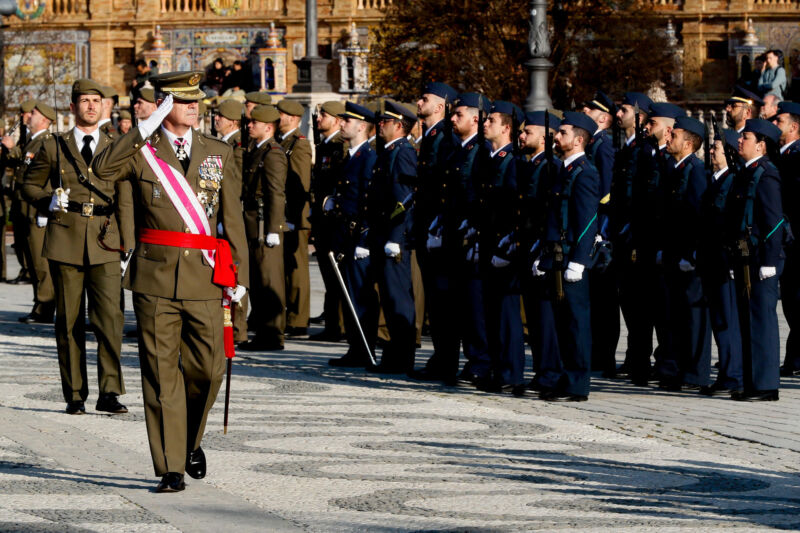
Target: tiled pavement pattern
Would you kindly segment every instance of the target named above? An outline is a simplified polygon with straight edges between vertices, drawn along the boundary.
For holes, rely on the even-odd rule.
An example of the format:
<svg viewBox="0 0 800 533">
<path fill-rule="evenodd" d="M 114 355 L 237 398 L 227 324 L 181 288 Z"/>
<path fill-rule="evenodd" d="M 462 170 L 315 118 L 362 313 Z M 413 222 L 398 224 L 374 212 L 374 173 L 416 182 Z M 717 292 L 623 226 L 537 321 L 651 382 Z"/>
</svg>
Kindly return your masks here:
<svg viewBox="0 0 800 533">
<path fill-rule="evenodd" d="M 590 402 L 564 405 L 412 382 L 400 376 L 385 378 L 327 367 L 327 358 L 344 353 L 345 345 L 290 341 L 284 353 L 240 354 L 234 362 L 229 434 L 222 435 L 222 400 L 212 412 L 204 445 L 209 462 L 209 475 L 204 481 L 189 480 L 185 493 L 157 496 L 147 448 L 135 342 L 124 341 L 124 366 L 129 414 L 115 417 L 96 414 L 96 371 L 90 360 L 90 396 L 85 417 L 64 415 L 51 326 L 23 326 L 15 319 L 28 310 L 29 286 L 0 285 L 0 522 L 0 531 L 430 531 L 615 530 L 644 531 L 800 529 L 800 424 L 800 379 L 785 380 L 780 402 L 750 404 L 642 389 L 600 378 L 594 381 Z M 424 361 L 431 349 L 426 342 L 417 361 Z M 313 315 L 320 309 L 319 291 L 314 293 Z M 312 281 L 318 287 L 317 271 L 312 263 Z"/>
</svg>

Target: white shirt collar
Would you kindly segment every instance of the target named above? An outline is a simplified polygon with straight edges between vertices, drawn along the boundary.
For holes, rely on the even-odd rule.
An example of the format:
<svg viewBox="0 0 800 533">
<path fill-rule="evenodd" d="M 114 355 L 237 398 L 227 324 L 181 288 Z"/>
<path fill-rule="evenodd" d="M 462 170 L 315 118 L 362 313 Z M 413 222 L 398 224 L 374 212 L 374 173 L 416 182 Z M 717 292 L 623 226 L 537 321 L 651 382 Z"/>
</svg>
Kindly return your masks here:
<svg viewBox="0 0 800 533">
<path fill-rule="evenodd" d="M 35 133 L 34 132 L 29 140 L 29 141 L 34 139 L 46 131 L 47 131 L 47 128 L 45 128 L 40 130 Z"/>
<path fill-rule="evenodd" d="M 323 143 L 326 144 L 336 136 L 339 132 L 340 131 L 334 131 L 334 133 L 324 139 Z"/>
<path fill-rule="evenodd" d="M 403 137 L 399 137 L 387 143 L 384 146 L 384 148 L 387 148 L 401 139 L 403 139 Z"/>
<path fill-rule="evenodd" d="M 713 180 L 716 181 L 728 170 L 728 167 L 722 168 L 724 169 L 719 170 L 713 174 Z"/>
<path fill-rule="evenodd" d="M 741 134 L 745 126 L 743 126 L 735 131 L 738 133 Z"/>
<path fill-rule="evenodd" d="M 461 142 L 461 146 L 464 147 L 476 136 L 478 132 L 477 131 L 471 135 L 465 140 Z"/>
<path fill-rule="evenodd" d="M 192 128 L 189 128 L 183 138 L 186 142 L 184 149 L 188 156 L 192 155 L 191 154 L 191 150 L 193 138 L 192 132 Z M 177 146 L 174 141 L 179 137 L 162 126 L 161 127 L 162 132 L 168 137 L 169 143 L 173 150 L 177 153 Z"/>
<path fill-rule="evenodd" d="M 410 135 L 408 137 L 409 141 L 414 143 L 415 144 L 419 144 L 423 138 L 423 136 L 421 136 L 414 138 Z"/>
<path fill-rule="evenodd" d="M 784 152 L 796 141 L 790 141 L 782 146 L 780 149 L 780 153 L 782 154 L 786 153 Z"/>
<path fill-rule="evenodd" d="M 288 138 L 292 133 L 298 129 L 299 128 L 293 128 L 293 129 L 284 134 L 281 135 L 281 140 Z"/>
<path fill-rule="evenodd" d="M 658 146 L 658 150 L 659 152 L 665 149 L 666 145 L 666 143 L 665 143 Z"/>
<path fill-rule="evenodd" d="M 573 162 L 580 157 L 584 155 L 584 152 L 580 152 L 575 154 L 564 160 L 563 165 L 564 163 L 564 167 L 568 166 Z"/>
<path fill-rule="evenodd" d="M 73 128 L 73 133 L 78 149 L 81 150 L 84 144 L 84 137 L 88 136 L 92 138 L 93 141 L 90 144 L 92 151 L 94 152 L 99 143 L 100 135 L 100 131 L 97 127 L 91 134 L 87 134 L 76 127 Z"/>
<path fill-rule="evenodd" d="M 746 162 L 745 167 L 746 168 L 750 166 L 753 163 L 757 161 L 764 156 L 762 155 L 763 156 L 758 156 Z"/>
<path fill-rule="evenodd" d="M 634 140 L 636 136 L 635 132 L 634 134 L 629 137 L 626 141 L 626 145 L 630 145 Z"/>
<path fill-rule="evenodd" d="M 426 129 L 424 136 L 428 136 L 428 134 L 440 123 L 438 122 Z"/>
<path fill-rule="evenodd" d="M 364 140 L 356 146 L 352 147 L 348 150 L 350 157 L 353 157 L 355 154 L 360 148 L 360 147 L 368 142 L 367 140 Z"/>
<path fill-rule="evenodd" d="M 261 141 L 262 142 L 257 143 L 256 148 L 260 148 L 262 146 L 271 139 L 268 138 Z"/>
<path fill-rule="evenodd" d="M 510 143 L 503 146 L 492 152 L 491 151 L 490 157 L 493 158 L 500 152 L 512 145 Z M 506 150 L 509 151 L 511 150 Z"/>
<path fill-rule="evenodd" d="M 540 156 L 543 157 L 545 153 L 545 150 L 543 150 L 535 154 L 531 157 L 530 162 L 533 162 L 537 160 Z"/>
<path fill-rule="evenodd" d="M 371 143 L 376 140 L 376 135 L 372 135 L 367 141 L 367 142 Z"/>
<path fill-rule="evenodd" d="M 690 156 L 693 155 L 690 153 L 682 158 L 679 162 L 678 160 L 674 165 L 674 168 L 676 168 L 684 161 Z"/>
<path fill-rule="evenodd" d="M 223 136 L 222 141 L 226 142 L 234 135 L 241 130 L 238 129 L 238 128 Z"/>
</svg>

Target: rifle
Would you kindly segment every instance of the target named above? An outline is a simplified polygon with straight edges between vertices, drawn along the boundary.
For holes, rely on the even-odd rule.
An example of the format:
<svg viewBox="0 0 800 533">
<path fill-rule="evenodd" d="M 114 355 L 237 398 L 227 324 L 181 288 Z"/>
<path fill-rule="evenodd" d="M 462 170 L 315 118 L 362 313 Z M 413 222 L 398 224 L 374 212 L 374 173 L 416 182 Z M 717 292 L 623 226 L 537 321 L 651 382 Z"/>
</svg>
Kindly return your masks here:
<svg viewBox="0 0 800 533">
<path fill-rule="evenodd" d="M 62 193 L 63 191 L 62 185 L 63 185 L 61 169 L 61 163 L 60 144 L 59 140 L 60 136 L 60 130 L 59 119 L 57 111 L 57 105 L 55 69 L 54 58 L 51 56 L 51 72 L 52 78 L 51 85 L 53 96 L 53 107 L 56 113 L 56 118 L 55 122 L 56 130 L 56 171 L 58 178 L 58 185 L 55 192 Z"/>
<path fill-rule="evenodd" d="M 719 139 L 722 143 L 726 161 L 729 171 L 734 174 L 738 172 L 735 154 L 733 152 L 733 148 L 729 146 L 724 137 L 714 114 L 712 111 L 711 119 L 714 136 L 714 140 Z"/>
<path fill-rule="evenodd" d="M 322 141 L 322 136 L 317 121 L 319 116 L 317 106 L 311 116 L 313 141 L 315 146 L 319 145 Z"/>
<path fill-rule="evenodd" d="M 737 247 L 742 263 L 743 274 L 744 294 L 749 303 L 751 296 L 751 281 L 749 259 L 750 254 L 748 242 L 746 238 L 742 238 L 737 241 Z"/>
<path fill-rule="evenodd" d="M 215 112 L 212 108 L 209 112 L 210 116 L 211 123 L 210 130 L 210 134 L 215 137 L 217 137 L 218 133 L 216 126 L 215 116 Z"/>
<path fill-rule="evenodd" d="M 247 126 L 248 124 L 248 119 L 244 110 L 241 116 L 240 123 L 241 139 L 242 147 L 245 151 L 248 150 L 249 144 L 249 134 Z"/>
<path fill-rule="evenodd" d="M 635 139 L 638 145 L 641 140 L 641 132 L 640 127 L 641 129 L 640 118 L 640 109 L 637 101 L 634 103 L 635 125 Z"/>
</svg>

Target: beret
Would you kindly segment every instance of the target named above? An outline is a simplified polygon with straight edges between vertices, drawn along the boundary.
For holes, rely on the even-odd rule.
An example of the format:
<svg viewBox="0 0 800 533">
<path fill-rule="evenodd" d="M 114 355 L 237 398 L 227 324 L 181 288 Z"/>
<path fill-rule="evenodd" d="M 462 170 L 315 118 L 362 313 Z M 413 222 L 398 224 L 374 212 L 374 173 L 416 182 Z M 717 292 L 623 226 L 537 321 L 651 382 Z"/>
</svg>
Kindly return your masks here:
<svg viewBox="0 0 800 533">
<path fill-rule="evenodd" d="M 345 106 L 343 102 L 337 101 L 328 101 L 323 103 L 320 107 L 320 109 L 330 115 L 335 116 L 339 116 L 345 112 Z"/>
<path fill-rule="evenodd" d="M 685 111 L 677 105 L 665 102 L 655 102 L 650 107 L 649 117 L 659 117 L 675 119 L 686 115 Z"/>
<path fill-rule="evenodd" d="M 47 118 L 52 121 L 56 121 L 56 113 L 54 109 L 50 106 L 45 103 L 40 101 L 36 101 L 34 108 L 38 110 L 41 114 Z"/>
<path fill-rule="evenodd" d="M 280 115 L 275 106 L 269 105 L 257 105 L 251 112 L 251 119 L 257 121 L 267 123 L 278 121 L 280 119 Z"/>
<path fill-rule="evenodd" d="M 432 94 L 440 97 L 451 103 L 458 95 L 458 92 L 446 83 L 438 82 L 430 82 L 425 87 L 422 94 Z"/>
<path fill-rule="evenodd" d="M 787 101 L 783 101 L 778 104 L 778 110 L 777 114 L 787 113 L 800 116 L 800 103 L 793 102 Z"/>
<path fill-rule="evenodd" d="M 87 94 L 95 94 L 103 97 L 103 87 L 93 80 L 84 78 L 75 81 L 72 86 L 72 95 L 73 99 L 77 96 Z"/>
<path fill-rule="evenodd" d="M 529 112 L 525 114 L 525 125 L 545 126 L 545 116 L 548 115 L 548 127 L 552 129 L 557 129 L 561 123 L 561 119 L 554 114 L 543 111 L 537 111 L 533 112 Z"/>
<path fill-rule="evenodd" d="M 639 92 L 625 92 L 623 100 L 623 105 L 628 104 L 626 105 L 634 106 L 638 104 L 640 111 L 649 114 L 650 112 L 650 107 L 653 103 L 649 97 L 643 93 Z"/>
<path fill-rule="evenodd" d="M 121 110 L 119 113 L 119 119 L 122 120 L 126 120 L 124 119 L 131 120 L 132 118 L 131 114 L 129 111 L 125 110 Z"/>
<path fill-rule="evenodd" d="M 139 98 L 151 103 L 155 103 L 155 96 L 153 88 L 143 88 L 139 90 Z"/>
<path fill-rule="evenodd" d="M 218 113 L 225 118 L 232 120 L 241 120 L 241 118 L 244 108 L 243 104 L 237 100 L 228 99 L 221 102 L 218 107 Z"/>
<path fill-rule="evenodd" d="M 337 116 L 343 118 L 353 118 L 369 122 L 374 121 L 375 113 L 367 107 L 349 101 L 346 102 L 344 111 Z"/>
<path fill-rule="evenodd" d="M 454 103 L 454 107 L 458 107 L 462 106 L 480 109 L 485 112 L 489 112 L 491 105 L 491 101 L 481 94 L 472 92 L 459 94 Z"/>
<path fill-rule="evenodd" d="M 578 112 L 566 111 L 568 112 L 564 112 L 564 117 L 560 125 L 568 125 L 586 130 L 590 135 L 594 135 L 598 127 L 596 122 L 586 114 Z"/>
<path fill-rule="evenodd" d="M 272 101 L 270 94 L 266 92 L 257 91 L 253 91 L 245 94 L 245 101 L 261 105 L 271 105 Z"/>
<path fill-rule="evenodd" d="M 706 131 L 706 127 L 702 122 L 694 118 L 686 116 L 682 116 L 677 118 L 673 127 L 673 130 L 680 129 L 690 132 L 698 136 L 705 141 Z"/>
<path fill-rule="evenodd" d="M 284 99 L 277 104 L 277 108 L 279 111 L 289 115 L 296 116 L 303 116 L 305 109 L 300 103 L 295 100 Z"/>
<path fill-rule="evenodd" d="M 24 101 L 23 101 L 20 107 L 21 112 L 24 113 L 28 113 L 32 111 L 35 107 L 37 102 L 37 100 L 33 99 L 29 99 Z"/>
<path fill-rule="evenodd" d="M 762 135 L 768 138 L 778 145 L 781 135 L 781 131 L 775 124 L 763 119 L 748 119 L 742 132 L 750 132 Z"/>
<path fill-rule="evenodd" d="M 118 97 L 118 93 L 113 87 L 109 86 L 101 86 L 101 89 L 103 98 L 113 98 Z"/>
</svg>

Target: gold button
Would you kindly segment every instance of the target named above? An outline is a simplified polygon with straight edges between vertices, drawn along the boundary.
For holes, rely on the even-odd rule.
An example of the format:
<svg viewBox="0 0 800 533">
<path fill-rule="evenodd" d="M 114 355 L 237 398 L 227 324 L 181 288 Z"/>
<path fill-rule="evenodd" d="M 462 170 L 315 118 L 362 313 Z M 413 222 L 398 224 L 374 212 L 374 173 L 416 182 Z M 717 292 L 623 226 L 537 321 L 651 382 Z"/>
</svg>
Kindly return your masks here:
<svg viewBox="0 0 800 533">
<path fill-rule="evenodd" d="M 184 250 L 184 256 L 188 256 L 189 254 L 189 250 L 187 249 L 188 250 Z"/>
<path fill-rule="evenodd" d="M 186 233 L 191 233 L 191 230 L 187 227 L 185 230 Z"/>
<path fill-rule="evenodd" d="M 94 203 L 95 201 L 96 200 L 92 197 L 90 197 L 90 202 Z"/>
</svg>

